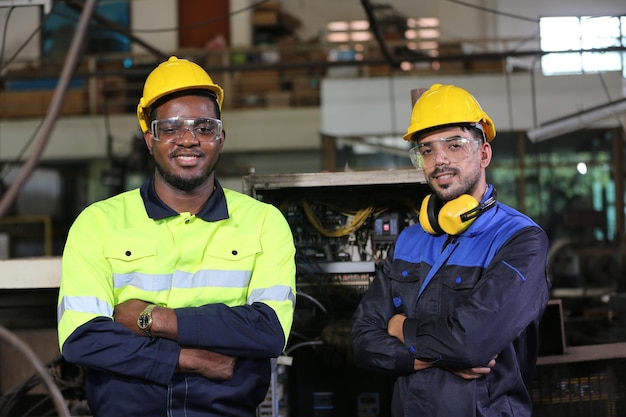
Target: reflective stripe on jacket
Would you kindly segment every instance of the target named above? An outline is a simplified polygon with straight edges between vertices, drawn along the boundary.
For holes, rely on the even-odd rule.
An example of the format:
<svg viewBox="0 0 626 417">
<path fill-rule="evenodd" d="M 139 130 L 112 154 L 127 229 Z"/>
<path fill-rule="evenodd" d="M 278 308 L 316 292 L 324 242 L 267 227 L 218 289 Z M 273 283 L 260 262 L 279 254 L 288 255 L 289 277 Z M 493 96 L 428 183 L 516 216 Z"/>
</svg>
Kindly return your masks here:
<svg viewBox="0 0 626 417">
<path fill-rule="evenodd" d="M 278 356 L 285 346 L 292 323 L 295 299 L 295 250 L 291 231 L 282 213 L 275 207 L 231 190 L 223 190 L 218 182 L 208 205 L 213 206 L 198 215 L 172 213 L 168 207 L 156 201 L 150 180 L 141 190 L 133 190 L 91 205 L 80 214 L 70 229 L 63 256 L 63 268 L 58 307 L 58 329 L 61 351 L 67 360 L 89 368 L 88 399 L 94 415 L 157 416 L 254 415 L 255 406 L 263 400 L 269 386 L 270 358 Z M 129 299 L 138 299 L 178 310 L 178 343 L 165 339 L 141 337 L 111 320 L 114 306 Z M 238 357 L 235 374 L 230 381 L 212 381 L 193 374 L 175 373 L 180 346 L 202 347 L 217 352 Z"/>
</svg>

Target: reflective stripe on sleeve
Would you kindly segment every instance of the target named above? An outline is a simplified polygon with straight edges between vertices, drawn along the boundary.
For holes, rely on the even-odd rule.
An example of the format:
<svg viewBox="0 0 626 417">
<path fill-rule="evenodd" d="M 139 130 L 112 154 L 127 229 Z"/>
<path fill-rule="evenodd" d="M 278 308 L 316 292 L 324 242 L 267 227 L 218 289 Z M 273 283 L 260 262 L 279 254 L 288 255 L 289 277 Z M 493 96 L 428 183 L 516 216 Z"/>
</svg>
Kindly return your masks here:
<svg viewBox="0 0 626 417">
<path fill-rule="evenodd" d="M 248 304 L 251 304 L 255 302 L 264 302 L 273 301 L 277 302 L 290 301 L 295 306 L 295 296 L 292 291 L 290 287 L 277 285 L 272 287 L 253 290 L 248 298 Z"/>
<path fill-rule="evenodd" d="M 64 313 L 69 310 L 84 313 L 92 314 L 100 316 L 105 316 L 112 317 L 113 313 L 113 307 L 108 303 L 96 297 L 90 296 L 63 296 L 57 308 L 57 319 L 59 323 Z"/>
</svg>

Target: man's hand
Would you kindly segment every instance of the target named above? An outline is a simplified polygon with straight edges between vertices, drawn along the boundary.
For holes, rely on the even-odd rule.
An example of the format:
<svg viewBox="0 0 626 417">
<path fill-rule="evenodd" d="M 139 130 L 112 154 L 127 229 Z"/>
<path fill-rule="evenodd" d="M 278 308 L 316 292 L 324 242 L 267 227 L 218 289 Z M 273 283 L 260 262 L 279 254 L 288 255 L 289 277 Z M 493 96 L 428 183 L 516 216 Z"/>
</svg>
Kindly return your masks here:
<svg viewBox="0 0 626 417">
<path fill-rule="evenodd" d="M 156 306 L 152 312 L 152 320 L 151 333 L 153 337 L 159 337 L 177 341 L 178 336 L 177 327 L 177 319 L 175 310 L 166 307 Z M 115 321 L 123 325 L 140 336 L 144 336 L 136 323 L 140 313 L 150 304 L 142 300 L 132 299 L 119 304 L 115 306 L 113 317 Z"/>
<path fill-rule="evenodd" d="M 480 378 L 490 373 L 492 368 L 496 365 L 496 357 L 494 357 L 486 366 L 482 367 L 475 367 L 470 369 L 460 370 L 448 369 L 453 373 L 462 378 L 468 380 L 472 380 Z"/>
<path fill-rule="evenodd" d="M 143 335 L 137 324 L 137 320 L 140 314 L 149 303 L 141 300 L 133 299 L 124 302 L 115 306 L 113 316 L 114 320 L 139 335 Z"/>
<path fill-rule="evenodd" d="M 403 314 L 396 314 L 389 320 L 387 329 L 389 335 L 397 338 L 400 342 L 404 343 L 403 328 L 403 324 L 407 317 Z"/>
<path fill-rule="evenodd" d="M 191 372 L 199 374 L 209 379 L 226 380 L 232 378 L 235 364 L 235 358 L 217 353 L 201 349 L 187 348 L 182 348 L 179 356 L 178 367 L 177 371 L 186 372 Z"/>
</svg>

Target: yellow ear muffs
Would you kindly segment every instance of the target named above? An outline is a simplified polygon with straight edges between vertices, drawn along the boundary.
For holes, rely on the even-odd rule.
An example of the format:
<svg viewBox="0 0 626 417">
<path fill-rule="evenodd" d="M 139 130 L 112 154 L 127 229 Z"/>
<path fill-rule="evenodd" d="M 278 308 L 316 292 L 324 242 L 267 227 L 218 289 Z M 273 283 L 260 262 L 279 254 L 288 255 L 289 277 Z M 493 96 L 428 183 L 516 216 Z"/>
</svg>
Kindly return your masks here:
<svg viewBox="0 0 626 417">
<path fill-rule="evenodd" d="M 479 206 L 479 202 L 472 196 L 467 194 L 463 194 L 457 198 L 444 204 L 438 215 L 439 226 L 444 232 L 450 235 L 457 235 L 465 231 L 474 221 L 477 216 L 473 216 L 470 218 L 466 218 L 465 213 L 471 212 Z"/>
<path fill-rule="evenodd" d="M 425 231 L 431 234 L 436 235 L 446 234 L 453 235 L 457 235 L 466 230 L 480 213 L 480 206 L 478 201 L 470 195 L 465 194 L 444 204 L 437 196 L 431 194 L 425 197 L 420 208 L 419 221 Z M 471 212 L 472 216 L 468 216 Z M 490 208 L 491 206 L 485 208 Z"/>
<path fill-rule="evenodd" d="M 425 197 L 421 205 L 419 215 L 419 222 L 424 230 L 429 233 L 435 235 L 443 234 L 444 232 L 439 226 L 437 215 L 442 205 L 440 200 L 434 195 L 430 194 Z"/>
</svg>

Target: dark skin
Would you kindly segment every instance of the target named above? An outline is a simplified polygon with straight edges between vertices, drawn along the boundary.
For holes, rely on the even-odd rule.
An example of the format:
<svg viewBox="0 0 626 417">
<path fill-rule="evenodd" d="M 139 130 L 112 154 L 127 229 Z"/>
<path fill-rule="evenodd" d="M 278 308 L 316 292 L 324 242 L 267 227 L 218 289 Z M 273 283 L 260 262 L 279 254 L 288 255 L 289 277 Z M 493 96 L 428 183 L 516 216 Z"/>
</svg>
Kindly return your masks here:
<svg viewBox="0 0 626 417">
<path fill-rule="evenodd" d="M 155 173 L 155 190 L 159 197 L 170 207 L 180 213 L 184 212 L 197 213 L 204 205 L 213 193 L 214 179 L 214 170 L 226 138 L 224 131 L 220 141 L 207 143 L 198 141 L 188 130 L 177 142 L 167 144 L 156 140 L 148 130 L 144 135 L 145 142 L 158 167 Z M 233 374 L 236 358 L 203 349 L 182 347 L 179 355 L 177 371 L 196 373 L 210 379 L 226 380 L 231 378 Z M 167 101 L 155 110 L 157 119 L 180 116 L 217 118 L 215 104 L 209 98 L 200 96 L 183 96 Z M 176 310 L 165 307 L 158 306 L 153 310 L 151 332 L 153 336 L 178 341 L 178 331 Z M 149 303 L 134 299 L 126 301 L 115 306 L 113 317 L 115 321 L 137 334 L 143 336 L 137 324 L 137 318 Z"/>
</svg>

